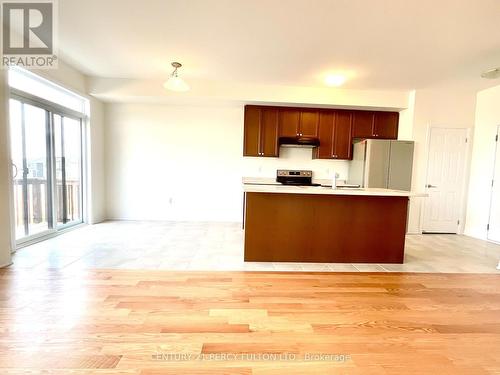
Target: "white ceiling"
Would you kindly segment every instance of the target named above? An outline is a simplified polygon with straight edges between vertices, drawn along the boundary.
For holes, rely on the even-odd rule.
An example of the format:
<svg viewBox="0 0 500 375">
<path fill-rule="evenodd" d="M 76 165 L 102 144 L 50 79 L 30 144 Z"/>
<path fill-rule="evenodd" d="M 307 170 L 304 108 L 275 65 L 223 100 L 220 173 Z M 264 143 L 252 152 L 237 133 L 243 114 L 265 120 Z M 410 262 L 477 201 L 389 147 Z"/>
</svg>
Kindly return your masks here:
<svg viewBox="0 0 500 375">
<path fill-rule="evenodd" d="M 500 65 L 500 0 L 138 0 L 61 0 L 59 4 L 59 49 L 62 58 L 90 76 L 125 78 L 145 78 L 164 77 L 171 72 L 170 62 L 179 61 L 185 65 L 182 72 L 185 78 L 289 85 L 322 86 L 322 77 L 327 71 L 347 71 L 353 76 L 343 87 L 361 89 L 409 89 L 423 87 L 438 81 L 459 77 L 477 78 L 482 70 Z"/>
</svg>

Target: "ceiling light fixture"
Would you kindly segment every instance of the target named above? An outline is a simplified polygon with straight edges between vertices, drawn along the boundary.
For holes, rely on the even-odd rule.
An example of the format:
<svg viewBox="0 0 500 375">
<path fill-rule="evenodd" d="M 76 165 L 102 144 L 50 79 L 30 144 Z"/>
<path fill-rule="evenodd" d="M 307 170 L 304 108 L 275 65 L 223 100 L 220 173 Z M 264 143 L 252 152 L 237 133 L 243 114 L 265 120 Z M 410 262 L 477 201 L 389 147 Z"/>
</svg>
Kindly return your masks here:
<svg viewBox="0 0 500 375">
<path fill-rule="evenodd" d="M 174 68 L 174 69 L 169 78 L 163 85 L 165 89 L 178 92 L 184 92 L 189 90 L 190 88 L 188 84 L 180 77 L 178 75 L 178 69 L 183 66 L 182 65 L 181 63 L 176 62 L 172 62 L 171 64 Z"/>
<path fill-rule="evenodd" d="M 337 74 L 330 74 L 326 76 L 324 81 L 327 86 L 336 87 L 338 87 L 342 85 L 346 82 L 347 79 L 345 75 Z"/>
<path fill-rule="evenodd" d="M 481 74 L 481 77 L 487 79 L 495 79 L 500 78 L 500 68 L 494 68 L 486 71 Z"/>
</svg>

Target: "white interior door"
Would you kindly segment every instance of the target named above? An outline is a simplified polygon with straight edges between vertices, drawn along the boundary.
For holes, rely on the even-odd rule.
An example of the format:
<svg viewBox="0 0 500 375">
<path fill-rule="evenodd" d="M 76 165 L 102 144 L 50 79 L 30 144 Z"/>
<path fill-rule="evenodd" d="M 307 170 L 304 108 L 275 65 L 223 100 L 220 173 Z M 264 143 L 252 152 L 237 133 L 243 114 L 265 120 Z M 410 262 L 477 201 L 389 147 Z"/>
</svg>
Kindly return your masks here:
<svg viewBox="0 0 500 375">
<path fill-rule="evenodd" d="M 497 139 L 496 152 L 494 168 L 494 175 L 492 188 L 491 203 L 489 223 L 488 230 L 488 239 L 500 243 L 500 147 L 499 143 L 500 133 L 500 125 L 497 130 Z"/>
<path fill-rule="evenodd" d="M 464 173 L 467 147 L 466 141 L 467 137 L 467 129 L 437 128 L 431 128 L 426 188 L 429 197 L 425 200 L 423 227 L 423 231 L 433 233 L 457 233 L 463 200 Z"/>
</svg>

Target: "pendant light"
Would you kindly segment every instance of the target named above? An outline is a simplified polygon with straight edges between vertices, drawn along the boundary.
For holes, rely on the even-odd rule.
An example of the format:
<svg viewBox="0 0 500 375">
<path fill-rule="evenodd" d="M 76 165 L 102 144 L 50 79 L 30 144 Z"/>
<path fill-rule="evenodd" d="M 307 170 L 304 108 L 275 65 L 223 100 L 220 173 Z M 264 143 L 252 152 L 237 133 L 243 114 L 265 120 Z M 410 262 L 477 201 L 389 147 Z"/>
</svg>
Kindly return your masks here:
<svg viewBox="0 0 500 375">
<path fill-rule="evenodd" d="M 188 91 L 190 88 L 188 84 L 178 75 L 178 69 L 183 66 L 182 65 L 181 63 L 176 62 L 172 62 L 171 66 L 175 67 L 169 78 L 164 84 L 164 88 L 171 91 L 182 92 Z"/>
</svg>

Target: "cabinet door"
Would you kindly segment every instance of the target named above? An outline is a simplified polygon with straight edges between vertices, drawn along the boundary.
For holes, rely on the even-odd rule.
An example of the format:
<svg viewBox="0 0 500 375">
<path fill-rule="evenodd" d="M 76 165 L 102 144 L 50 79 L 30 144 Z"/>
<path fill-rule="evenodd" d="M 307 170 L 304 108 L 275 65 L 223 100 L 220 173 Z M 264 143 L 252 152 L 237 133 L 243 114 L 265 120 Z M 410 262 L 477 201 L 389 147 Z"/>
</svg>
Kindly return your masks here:
<svg viewBox="0 0 500 375">
<path fill-rule="evenodd" d="M 319 115 L 319 111 L 309 110 L 301 110 L 300 115 L 300 119 L 299 134 L 300 136 L 317 137 L 318 133 Z"/>
<path fill-rule="evenodd" d="M 335 115 L 335 111 L 322 111 L 319 115 L 319 119 L 318 136 L 320 143 L 320 145 L 314 149 L 314 157 L 321 159 L 331 159 L 333 156 L 333 130 L 334 126 L 333 124 Z"/>
<path fill-rule="evenodd" d="M 260 132 L 261 156 L 278 157 L 279 153 L 278 144 L 278 109 L 264 109 L 264 107 L 261 111 L 261 123 Z"/>
<path fill-rule="evenodd" d="M 352 159 L 352 113 L 345 111 L 338 111 L 335 116 L 334 126 L 333 147 L 333 157 L 336 159 Z"/>
<path fill-rule="evenodd" d="M 376 112 L 374 118 L 374 134 L 376 138 L 389 139 L 397 139 L 398 133 L 398 128 L 399 112 Z"/>
<path fill-rule="evenodd" d="M 298 110 L 281 108 L 279 111 L 279 137 L 296 137 L 299 132 L 299 127 L 300 113 Z"/>
<path fill-rule="evenodd" d="M 372 138 L 374 135 L 373 129 L 374 123 L 374 113 L 367 111 L 353 111 L 353 125 L 352 134 L 353 138 Z"/>
<path fill-rule="evenodd" d="M 259 107 L 251 106 L 245 106 L 244 131 L 244 145 L 243 156 L 260 156 L 260 125 L 261 111 Z"/>
</svg>

